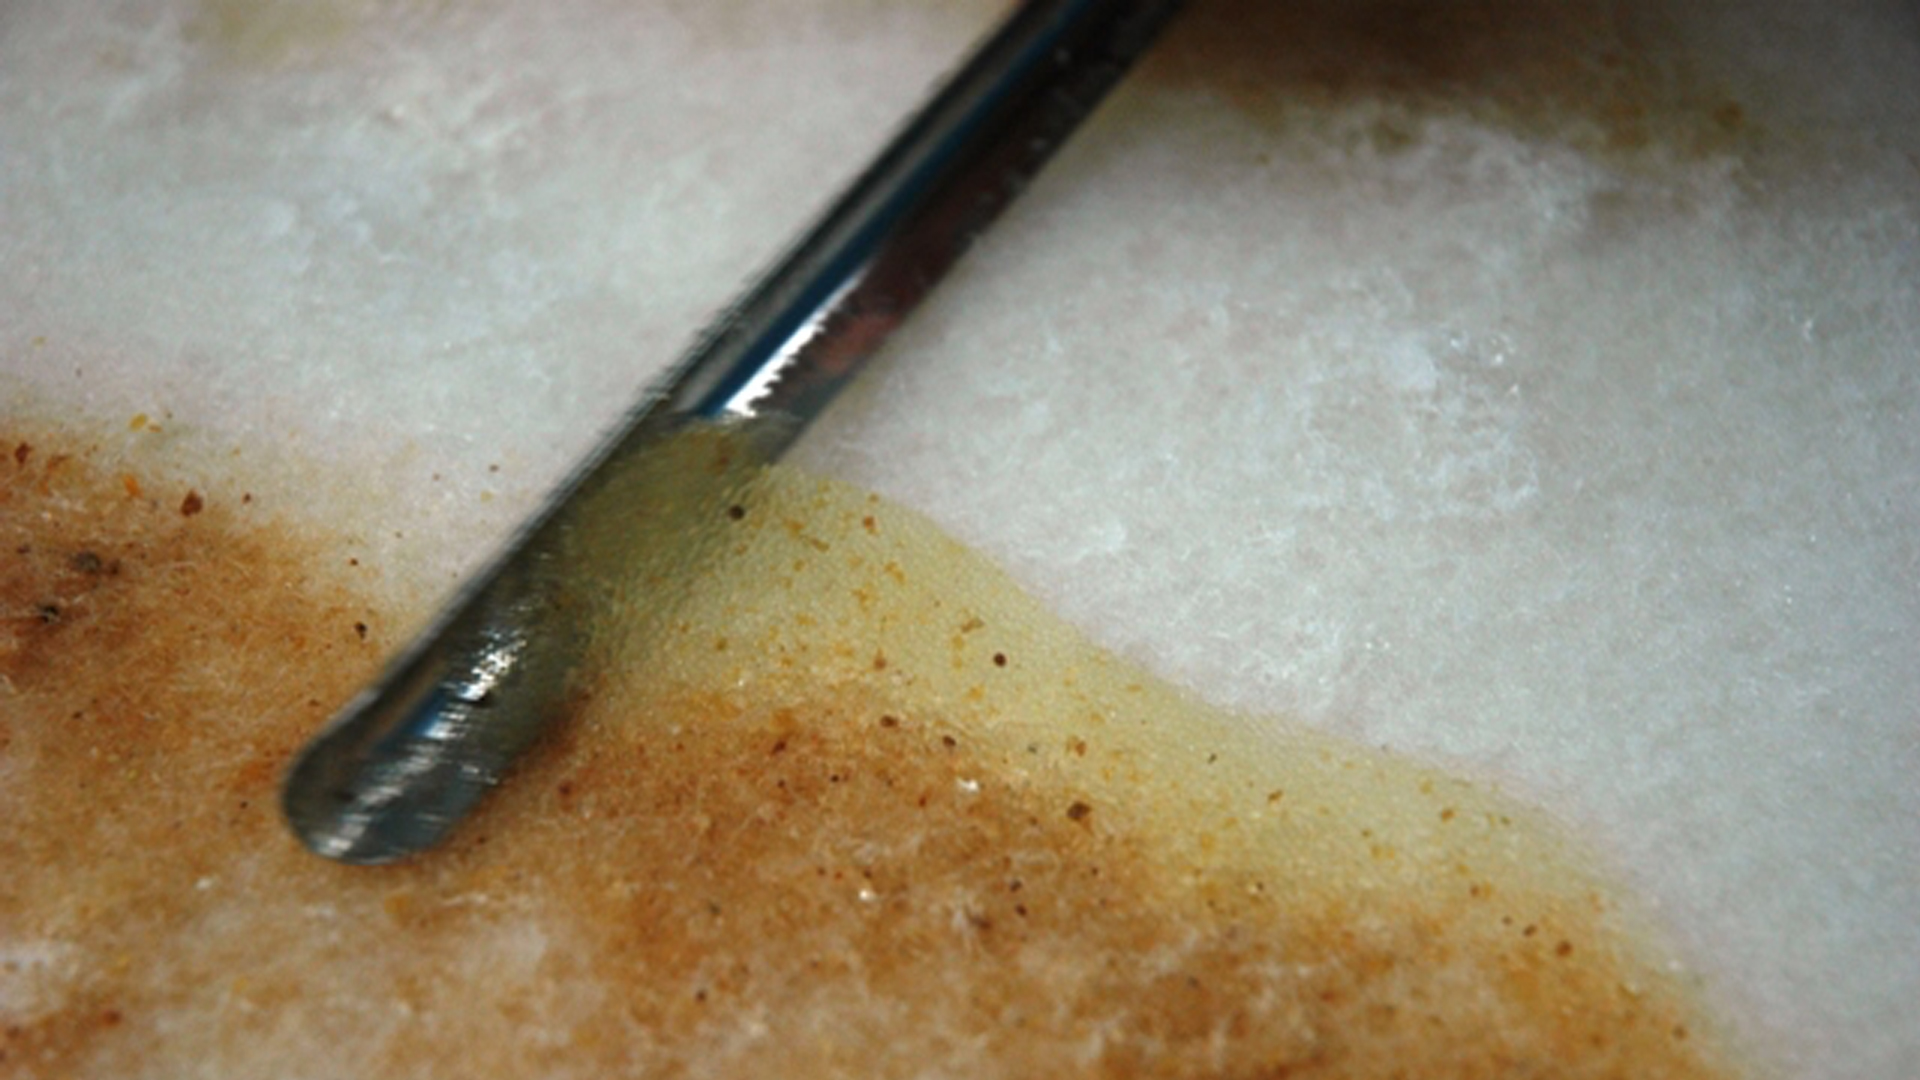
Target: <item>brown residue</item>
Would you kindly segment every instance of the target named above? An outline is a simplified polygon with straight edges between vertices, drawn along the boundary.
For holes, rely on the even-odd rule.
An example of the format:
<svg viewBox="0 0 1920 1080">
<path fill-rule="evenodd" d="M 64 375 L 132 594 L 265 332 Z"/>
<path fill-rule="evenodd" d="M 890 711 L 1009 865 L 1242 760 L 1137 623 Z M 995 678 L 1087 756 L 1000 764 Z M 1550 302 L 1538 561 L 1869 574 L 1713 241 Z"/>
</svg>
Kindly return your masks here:
<svg viewBox="0 0 1920 1080">
<path fill-rule="evenodd" d="M 1474 887 L 1353 888 L 1334 868 L 1320 881 L 1275 878 L 1240 820 L 1196 786 L 1177 820 L 1137 782 L 1162 765 L 1129 765 L 1104 789 L 1094 762 L 1121 762 L 1106 731 L 1094 756 L 1077 734 L 1040 744 L 1002 735 L 989 710 L 889 696 L 917 661 L 903 644 L 885 675 L 854 683 L 802 673 L 776 680 L 609 681 L 446 850 L 379 871 L 338 867 L 299 851 L 277 820 L 275 788 L 289 755 L 378 662 L 357 632 L 406 615 L 372 611 L 344 585 L 337 551 L 241 520 L 216 496 L 194 522 L 121 495 L 114 475 L 76 463 L 56 477 L 21 463 L 0 478 L 1 563 L 0 758 L 12 800 L 0 839 L 0 946 L 58 959 L 0 1014 L 0 1073 L 119 1075 L 197 1070 L 238 1075 L 311 1054 L 353 1075 L 906 1076 L 922 1074 L 1127 1077 L 1724 1076 L 1693 1007 L 1616 943 L 1605 905 L 1471 868 Z M 1247 812 L 1282 822 L 1277 789 L 1247 789 Z M 717 665 L 706 628 L 691 628 L 687 663 Z M 1045 651 L 1021 641 L 1023 662 L 994 681 L 1029 678 Z M 771 541 L 804 547 L 817 523 Z M 1284 822 L 1257 843 L 1291 844 Z M 60 621 L 12 617 L 53 605 Z M 846 661 L 866 673 L 873 642 Z"/>
<path fill-rule="evenodd" d="M 176 936 L 218 908 L 194 887 L 195 878 L 247 865 L 261 853 L 291 855 L 277 821 L 249 807 L 272 804 L 280 766 L 309 727 L 369 672 L 366 650 L 342 651 L 316 631 L 361 606 L 349 593 L 326 582 L 323 548 L 292 536 L 239 529 L 228 515 L 210 505 L 194 524 L 141 498 L 138 476 L 88 467 L 78 450 L 36 456 L 16 450 L 0 484 L 0 608 L 0 771 L 7 775 L 6 829 L 1 830 L 0 951 L 47 946 L 72 957 L 72 974 L 36 993 L 39 982 L 10 968 L 0 1015 L 0 1075 L 79 1075 L 96 1047 L 109 1042 L 124 1054 L 155 1045 L 157 1025 L 193 1012 L 180 989 L 151 981 L 147 975 L 179 949 L 208 948 L 222 986 L 245 968 L 233 962 L 237 942 L 182 942 Z M 76 441 L 41 433 L 32 445 L 74 448 Z"/>
<path fill-rule="evenodd" d="M 1419 115 L 1466 115 L 1529 136 L 1571 142 L 1594 151 L 1634 153 L 1655 145 L 1685 154 L 1707 154 L 1740 146 L 1758 135 L 1747 112 L 1728 90 L 1686 67 L 1687 50 L 1658 5 L 1626 5 L 1577 0 L 1512 3 L 1499 0 L 1306 0 L 1202 0 L 1189 6 L 1141 71 L 1146 81 L 1211 91 L 1247 115 L 1282 126 L 1309 110 L 1356 103 L 1389 104 L 1367 136 L 1375 150 L 1387 153 L 1413 145 Z"/>
</svg>

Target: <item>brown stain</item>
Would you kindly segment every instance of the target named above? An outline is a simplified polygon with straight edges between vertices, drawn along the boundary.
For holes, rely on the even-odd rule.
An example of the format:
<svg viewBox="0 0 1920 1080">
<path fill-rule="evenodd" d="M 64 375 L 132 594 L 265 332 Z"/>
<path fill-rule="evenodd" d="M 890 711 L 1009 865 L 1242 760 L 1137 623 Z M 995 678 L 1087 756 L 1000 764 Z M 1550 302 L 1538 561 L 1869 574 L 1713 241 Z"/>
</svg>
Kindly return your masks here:
<svg viewBox="0 0 1920 1080">
<path fill-rule="evenodd" d="M 1693 156 L 1727 152 L 1751 145 L 1760 133 L 1736 95 L 1703 70 L 1662 4 L 1601 0 L 1457 0 L 1195 0 L 1174 25 L 1166 42 L 1144 63 L 1140 77 L 1151 85 L 1210 91 L 1244 114 L 1276 127 L 1315 122 L 1325 110 L 1356 104 L 1389 105 L 1368 136 L 1374 148 L 1388 153 L 1414 144 L 1419 120 L 1431 116 L 1466 117 L 1531 138 L 1570 143 L 1582 149 L 1627 157 L 1652 150 Z"/>
<path fill-rule="evenodd" d="M 183 28 L 188 39 L 208 46 L 219 56 L 231 62 L 257 68 L 273 68 L 316 61 L 346 40 L 374 6 L 372 0 L 317 0 L 296 3 L 267 0 L 201 0 Z"/>
<path fill-rule="evenodd" d="M 354 1075 L 920 1075 L 1267 1077 L 1729 1076 L 1695 1004 L 1621 935 L 1611 902 L 1490 800 L 1441 777 L 1306 742 L 1283 795 L 1224 728 L 1051 630 L 964 555 L 941 548 L 924 523 L 864 496 L 790 477 L 712 508 L 710 527 L 773 567 L 811 558 L 790 596 L 753 609 L 732 597 L 663 614 L 645 634 L 664 649 L 604 678 L 585 708 L 445 850 L 404 867 L 340 868 L 298 851 L 277 820 L 276 785 L 289 754 L 395 643 L 362 635 L 404 613 L 368 610 L 324 538 L 251 517 L 215 477 L 198 478 L 204 509 L 182 517 L 176 489 L 134 498 L 81 441 L 44 432 L 9 438 L 0 465 L 0 773 L 8 827 L 0 832 L 0 974 L 18 1011 L 0 1016 L 0 1076 L 117 1075 L 178 1065 L 238 1074 L 305 1053 Z M 849 582 L 868 588 L 878 623 L 862 623 Z M 868 627 L 894 626 L 879 666 Z M 51 942 L 56 957 L 34 972 L 22 957 Z M 729 626 L 733 648 L 712 649 L 714 620 Z"/>
<path fill-rule="evenodd" d="M 102 446 L 61 433 L 15 428 L 0 439 L 10 453 L 0 469 L 0 763 L 6 827 L 0 830 L 0 955 L 6 1002 L 31 1001 L 42 977 L 8 947 L 42 938 L 77 943 L 57 1010 L 0 1015 L 0 1075 L 60 1075 L 106 1034 L 150 1038 L 164 994 L 146 981 L 171 936 L 210 910 L 192 884 L 247 848 L 284 848 L 272 786 L 301 734 L 369 672 L 385 642 L 362 643 L 353 624 L 381 621 L 358 596 L 324 571 L 325 545 L 283 529 L 180 486 L 169 490 L 89 460 L 109 453 Z"/>
</svg>

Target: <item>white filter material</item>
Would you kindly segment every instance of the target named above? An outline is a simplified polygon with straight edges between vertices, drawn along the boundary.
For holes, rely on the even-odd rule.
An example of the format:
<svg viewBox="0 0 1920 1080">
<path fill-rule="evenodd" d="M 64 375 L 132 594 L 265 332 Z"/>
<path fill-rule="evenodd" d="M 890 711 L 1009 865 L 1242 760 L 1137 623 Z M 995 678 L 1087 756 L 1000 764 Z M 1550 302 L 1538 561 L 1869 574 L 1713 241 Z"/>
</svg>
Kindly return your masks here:
<svg viewBox="0 0 1920 1080">
<path fill-rule="evenodd" d="M 1665 5 L 1647 0 L 1580 19 L 1581 5 L 1542 5 L 1540 20 L 1616 31 L 1644 87 L 1645 132 L 1615 146 L 1600 112 L 1516 116 L 1495 75 L 1406 92 L 1394 53 L 1258 111 L 1229 82 L 1136 79 L 1030 191 L 799 447 L 801 460 L 928 512 L 1110 648 L 1216 702 L 1308 723 L 1445 764 L 1537 800 L 1594 842 L 1669 923 L 1712 997 L 1790 1074 L 1824 1080 L 1897 1080 L 1920 1073 L 1920 831 L 1920 180 L 1920 36 L 1910 3 Z M 0 398 L 120 427 L 136 412 L 209 447 L 266 447 L 337 476 L 332 502 L 388 567 L 442 589 L 476 561 L 829 196 L 1002 4 L 392 3 L 85 3 L 17 3 L 0 12 Z M 10 996 L 38 985 L 36 945 L 0 941 Z"/>
</svg>

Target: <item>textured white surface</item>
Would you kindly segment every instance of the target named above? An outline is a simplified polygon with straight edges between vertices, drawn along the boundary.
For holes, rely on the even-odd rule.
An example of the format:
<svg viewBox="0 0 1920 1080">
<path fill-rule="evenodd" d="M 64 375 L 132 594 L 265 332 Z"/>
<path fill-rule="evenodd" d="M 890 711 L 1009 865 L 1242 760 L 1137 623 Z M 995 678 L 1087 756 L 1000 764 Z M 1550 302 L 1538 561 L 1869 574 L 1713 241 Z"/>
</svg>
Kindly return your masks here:
<svg viewBox="0 0 1920 1080">
<path fill-rule="evenodd" d="M 932 513 L 1114 649 L 1216 700 L 1407 750 L 1523 791 L 1591 837 L 1662 911 L 1715 996 L 1791 1076 L 1899 1080 L 1920 1074 L 1920 636 L 1920 16 L 1909 3 L 1575 4 L 1541 7 L 1646 52 L 1653 137 L 1613 153 L 1577 107 L 1523 123 L 1472 101 L 1498 74 L 1416 94 L 1365 76 L 1258 116 L 1203 80 L 1145 80 L 1126 89 L 801 447 L 802 458 Z M 0 393 L 107 424 L 142 411 L 214 444 L 274 444 L 339 471 L 363 512 L 388 561 L 441 582 L 473 559 L 816 207 L 989 15 L 993 4 L 599 2 L 268 6 L 44 1 L 0 8 Z M 1759 138 L 1670 147 L 1658 120 L 1703 85 L 1736 99 Z"/>
</svg>

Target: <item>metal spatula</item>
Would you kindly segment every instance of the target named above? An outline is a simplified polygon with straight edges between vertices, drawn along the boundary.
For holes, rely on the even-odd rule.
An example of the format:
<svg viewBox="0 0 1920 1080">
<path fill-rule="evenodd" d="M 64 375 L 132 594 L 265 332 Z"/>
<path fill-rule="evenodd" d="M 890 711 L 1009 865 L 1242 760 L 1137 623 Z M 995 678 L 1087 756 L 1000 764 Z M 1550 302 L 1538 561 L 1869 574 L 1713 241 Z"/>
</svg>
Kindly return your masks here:
<svg viewBox="0 0 1920 1080">
<path fill-rule="evenodd" d="M 282 802 L 292 829 L 315 853 L 356 864 L 394 861 L 439 842 L 564 708 L 564 695 L 584 658 L 577 605 L 565 586 L 573 557 L 569 538 L 594 526 L 594 516 L 645 511 L 621 504 L 622 479 L 665 435 L 693 424 L 753 422 L 757 449 L 772 456 L 789 444 L 1037 172 L 1160 32 L 1180 4 L 1175 0 L 1036 0 L 1020 5 L 826 213 L 561 485 L 503 552 L 305 749 L 288 776 Z"/>
</svg>

